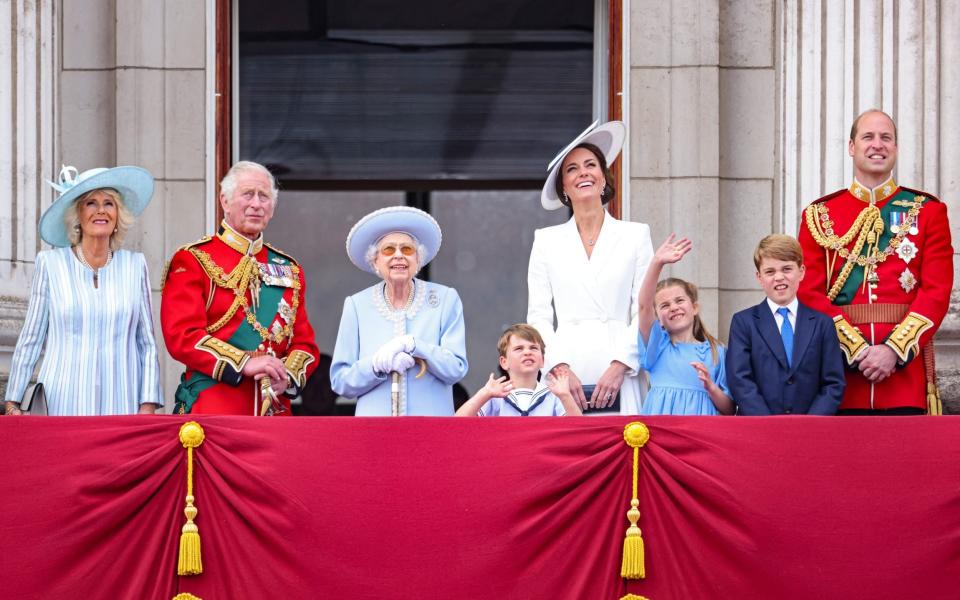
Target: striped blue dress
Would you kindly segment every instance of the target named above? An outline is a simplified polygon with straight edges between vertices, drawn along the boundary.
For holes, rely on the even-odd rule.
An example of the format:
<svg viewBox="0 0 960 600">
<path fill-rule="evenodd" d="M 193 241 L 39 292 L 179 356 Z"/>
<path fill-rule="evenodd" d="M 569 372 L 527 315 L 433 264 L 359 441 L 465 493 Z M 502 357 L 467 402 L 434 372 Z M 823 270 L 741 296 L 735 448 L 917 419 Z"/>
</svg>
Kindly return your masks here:
<svg viewBox="0 0 960 600">
<path fill-rule="evenodd" d="M 152 322 L 150 287 L 145 259 L 141 253 L 118 250 L 111 261 L 99 271 L 99 287 L 94 288 L 92 270 L 82 265 L 69 247 L 38 252 L 35 273 L 25 322 L 14 351 L 5 400 L 21 402 L 41 351 L 46 351 L 37 380 L 43 383 L 50 416 L 135 414 L 142 403 L 163 404 L 160 388 L 158 357 Z"/>
</svg>

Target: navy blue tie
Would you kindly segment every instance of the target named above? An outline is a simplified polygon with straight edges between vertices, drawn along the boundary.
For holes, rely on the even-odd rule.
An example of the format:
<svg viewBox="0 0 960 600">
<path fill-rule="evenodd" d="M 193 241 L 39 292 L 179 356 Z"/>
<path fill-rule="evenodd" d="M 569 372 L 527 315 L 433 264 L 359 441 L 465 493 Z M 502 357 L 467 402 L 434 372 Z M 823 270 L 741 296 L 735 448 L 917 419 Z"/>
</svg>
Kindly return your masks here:
<svg viewBox="0 0 960 600">
<path fill-rule="evenodd" d="M 786 355 L 788 365 L 792 365 L 792 354 L 794 331 L 789 319 L 789 309 L 785 307 L 781 307 L 777 311 L 783 318 L 783 322 L 780 330 L 782 341 Z"/>
</svg>

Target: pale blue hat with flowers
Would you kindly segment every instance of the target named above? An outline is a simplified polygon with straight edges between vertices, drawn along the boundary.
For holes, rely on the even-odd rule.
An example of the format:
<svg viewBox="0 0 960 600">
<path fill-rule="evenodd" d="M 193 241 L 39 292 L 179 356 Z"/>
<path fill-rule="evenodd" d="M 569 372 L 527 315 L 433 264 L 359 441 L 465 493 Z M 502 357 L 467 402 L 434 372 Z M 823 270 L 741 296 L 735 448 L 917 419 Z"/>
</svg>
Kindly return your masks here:
<svg viewBox="0 0 960 600">
<path fill-rule="evenodd" d="M 421 258 L 421 268 L 427 264 L 438 254 L 442 241 L 442 232 L 438 223 L 431 215 L 417 208 L 406 206 L 393 206 L 380 209 L 368 214 L 362 218 L 351 228 L 346 240 L 346 251 L 352 263 L 364 271 L 375 274 L 373 268 L 366 260 L 367 249 L 386 235 L 395 232 L 408 234 L 424 247 L 425 253 Z"/>
<path fill-rule="evenodd" d="M 57 183 L 47 181 L 60 195 L 41 217 L 39 228 L 40 234 L 43 240 L 55 247 L 65 247 L 70 245 L 68 234 L 64 220 L 66 213 L 79 198 L 90 191 L 107 188 L 115 190 L 119 193 L 127 210 L 135 217 L 140 215 L 148 204 L 154 192 L 154 179 L 148 171 L 140 167 L 132 166 L 120 166 L 112 168 L 95 168 L 79 173 L 73 166 L 62 166 Z"/>
</svg>

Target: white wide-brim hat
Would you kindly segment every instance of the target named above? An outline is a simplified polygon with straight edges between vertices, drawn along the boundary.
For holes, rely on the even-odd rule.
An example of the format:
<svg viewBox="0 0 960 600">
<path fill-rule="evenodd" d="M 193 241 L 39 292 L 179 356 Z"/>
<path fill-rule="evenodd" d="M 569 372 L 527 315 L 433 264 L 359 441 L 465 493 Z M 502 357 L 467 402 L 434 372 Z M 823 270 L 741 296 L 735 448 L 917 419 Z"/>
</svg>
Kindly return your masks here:
<svg viewBox="0 0 960 600">
<path fill-rule="evenodd" d="M 420 257 L 421 268 L 430 262 L 439 251 L 442 241 L 442 234 L 439 224 L 431 215 L 417 208 L 406 206 L 393 206 L 377 210 L 363 217 L 351 228 L 346 240 L 346 250 L 351 262 L 363 271 L 376 274 L 372 266 L 366 261 L 366 254 L 369 247 L 388 234 L 396 232 L 410 235 L 425 248 L 425 255 Z"/>
<path fill-rule="evenodd" d="M 564 158 L 577 146 L 582 143 L 589 143 L 598 147 L 604 155 L 608 168 L 617 157 L 621 151 L 626 134 L 625 124 L 621 121 L 611 121 L 601 124 L 597 120 L 559 152 L 547 167 L 548 173 L 547 178 L 541 193 L 541 202 L 543 207 L 548 210 L 555 210 L 564 206 L 556 192 L 556 180 Z"/>
<path fill-rule="evenodd" d="M 90 191 L 108 188 L 116 190 L 120 195 L 127 210 L 135 217 L 140 215 L 148 204 L 154 192 L 154 180 L 151 174 L 143 168 L 134 166 L 120 166 L 112 168 L 94 168 L 78 174 L 77 169 L 69 165 L 61 168 L 57 183 L 47 181 L 60 195 L 42 215 L 39 226 L 40 234 L 43 240 L 55 247 L 65 247 L 70 245 L 68 234 L 64 220 L 66 212 L 81 197 Z"/>
</svg>

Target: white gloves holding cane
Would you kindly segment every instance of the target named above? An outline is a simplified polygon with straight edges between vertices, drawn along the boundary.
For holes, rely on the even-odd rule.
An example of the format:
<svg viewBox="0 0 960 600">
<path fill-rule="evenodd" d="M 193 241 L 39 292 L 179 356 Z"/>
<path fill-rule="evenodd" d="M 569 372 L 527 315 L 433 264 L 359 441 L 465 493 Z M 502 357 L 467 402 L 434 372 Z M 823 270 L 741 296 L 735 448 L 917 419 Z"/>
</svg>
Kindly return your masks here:
<svg viewBox="0 0 960 600">
<path fill-rule="evenodd" d="M 372 361 L 372 367 L 376 373 L 385 374 L 394 371 L 402 373 L 414 366 L 415 360 L 411 354 L 415 348 L 415 342 L 412 335 L 402 335 L 394 338 L 386 343 L 373 354 Z"/>
</svg>

